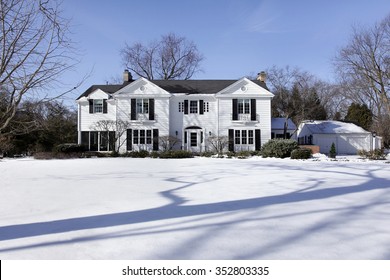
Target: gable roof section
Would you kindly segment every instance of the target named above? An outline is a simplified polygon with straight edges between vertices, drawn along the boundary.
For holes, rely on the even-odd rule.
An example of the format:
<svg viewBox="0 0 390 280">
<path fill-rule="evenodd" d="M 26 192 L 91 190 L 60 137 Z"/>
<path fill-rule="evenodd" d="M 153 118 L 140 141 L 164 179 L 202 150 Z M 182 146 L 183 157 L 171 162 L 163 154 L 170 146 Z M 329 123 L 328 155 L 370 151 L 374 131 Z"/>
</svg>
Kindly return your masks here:
<svg viewBox="0 0 390 280">
<path fill-rule="evenodd" d="M 170 93 L 202 94 L 215 94 L 219 92 L 237 82 L 237 80 L 151 80 L 150 82 L 165 90 Z M 113 93 L 134 82 L 133 82 L 116 85 L 94 85 L 89 88 L 77 98 L 77 100 L 83 97 L 86 97 L 96 89 L 100 89 L 107 93 Z M 265 83 L 258 80 L 252 80 L 252 82 L 265 89 L 268 90 L 268 89 Z"/>
<path fill-rule="evenodd" d="M 371 133 L 352 123 L 348 123 L 337 121 L 308 121 L 302 124 L 313 134 L 352 134 L 356 133 L 360 134 L 362 133 L 367 134 Z"/>
<path fill-rule="evenodd" d="M 244 77 L 239 80 L 236 81 L 228 86 L 221 89 L 216 95 L 220 97 L 227 96 L 235 95 L 238 94 L 242 96 L 246 95 L 248 96 L 257 95 L 257 97 L 259 93 L 264 97 L 272 97 L 274 96 L 268 89 L 265 85 L 266 84 L 257 80 L 252 81 Z M 265 87 L 261 86 L 264 84 Z"/>
<path fill-rule="evenodd" d="M 130 83 L 123 83 L 125 84 L 115 85 L 93 85 L 90 87 L 75 100 L 78 100 L 83 97 L 86 97 L 93 92 L 98 89 L 99 89 L 107 93 L 111 94 L 115 92 L 129 84 Z"/>
</svg>

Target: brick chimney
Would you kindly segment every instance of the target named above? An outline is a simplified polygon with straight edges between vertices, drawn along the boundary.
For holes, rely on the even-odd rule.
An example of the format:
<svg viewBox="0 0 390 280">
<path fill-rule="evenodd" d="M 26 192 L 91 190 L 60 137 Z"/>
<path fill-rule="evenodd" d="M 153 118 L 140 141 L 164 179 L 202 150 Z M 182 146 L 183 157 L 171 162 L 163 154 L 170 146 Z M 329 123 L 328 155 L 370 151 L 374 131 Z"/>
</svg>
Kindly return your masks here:
<svg viewBox="0 0 390 280">
<path fill-rule="evenodd" d="M 261 71 L 260 73 L 258 73 L 257 81 L 258 80 L 265 83 L 266 82 L 266 78 L 267 76 L 265 71 Z"/>
<path fill-rule="evenodd" d="M 131 82 L 133 80 L 132 77 L 131 72 L 130 74 L 129 70 L 125 69 L 123 73 L 123 83 Z"/>
</svg>

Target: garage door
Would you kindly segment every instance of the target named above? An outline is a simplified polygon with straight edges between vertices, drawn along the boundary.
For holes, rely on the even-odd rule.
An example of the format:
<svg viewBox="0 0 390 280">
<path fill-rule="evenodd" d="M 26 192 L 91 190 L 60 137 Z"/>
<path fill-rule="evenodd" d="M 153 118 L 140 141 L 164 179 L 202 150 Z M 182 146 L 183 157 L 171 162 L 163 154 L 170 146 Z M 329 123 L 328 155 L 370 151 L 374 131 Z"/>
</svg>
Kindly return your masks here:
<svg viewBox="0 0 390 280">
<path fill-rule="evenodd" d="M 330 150 L 332 143 L 335 143 L 336 147 L 336 151 L 338 152 L 337 147 L 337 139 L 335 136 L 327 135 L 322 135 L 318 136 L 316 135 L 313 140 L 315 144 L 319 146 L 320 148 L 320 153 L 324 154 L 328 154 Z"/>
</svg>

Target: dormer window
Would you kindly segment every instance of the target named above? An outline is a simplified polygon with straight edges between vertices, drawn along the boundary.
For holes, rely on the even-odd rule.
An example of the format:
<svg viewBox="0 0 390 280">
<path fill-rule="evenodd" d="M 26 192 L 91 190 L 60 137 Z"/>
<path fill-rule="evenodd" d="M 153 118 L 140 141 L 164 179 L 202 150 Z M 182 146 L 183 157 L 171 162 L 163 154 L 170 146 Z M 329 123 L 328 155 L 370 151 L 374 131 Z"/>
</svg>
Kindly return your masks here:
<svg viewBox="0 0 390 280">
<path fill-rule="evenodd" d="M 90 114 L 97 113 L 107 113 L 107 99 L 90 99 L 89 102 L 89 112 Z"/>
<path fill-rule="evenodd" d="M 103 99 L 96 99 L 94 100 L 93 101 L 93 109 L 94 113 L 102 113 L 103 111 Z"/>
</svg>

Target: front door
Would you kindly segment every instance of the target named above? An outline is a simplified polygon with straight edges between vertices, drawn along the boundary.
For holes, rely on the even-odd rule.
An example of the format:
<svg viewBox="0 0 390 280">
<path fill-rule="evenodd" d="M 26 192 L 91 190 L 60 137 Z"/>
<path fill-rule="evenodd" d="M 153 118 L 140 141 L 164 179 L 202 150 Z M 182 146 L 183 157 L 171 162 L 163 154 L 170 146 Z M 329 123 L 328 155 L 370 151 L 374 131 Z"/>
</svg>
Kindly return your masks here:
<svg viewBox="0 0 390 280">
<path fill-rule="evenodd" d="M 197 152 L 199 151 L 198 134 L 197 132 L 191 132 L 190 135 L 190 150 L 193 152 Z"/>
<path fill-rule="evenodd" d="M 189 129 L 186 129 L 184 133 L 184 141 L 185 145 L 184 146 L 185 150 L 191 151 L 192 152 L 197 153 L 202 151 L 203 135 L 203 130 L 199 128 L 193 128 Z"/>
</svg>

